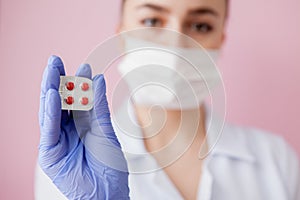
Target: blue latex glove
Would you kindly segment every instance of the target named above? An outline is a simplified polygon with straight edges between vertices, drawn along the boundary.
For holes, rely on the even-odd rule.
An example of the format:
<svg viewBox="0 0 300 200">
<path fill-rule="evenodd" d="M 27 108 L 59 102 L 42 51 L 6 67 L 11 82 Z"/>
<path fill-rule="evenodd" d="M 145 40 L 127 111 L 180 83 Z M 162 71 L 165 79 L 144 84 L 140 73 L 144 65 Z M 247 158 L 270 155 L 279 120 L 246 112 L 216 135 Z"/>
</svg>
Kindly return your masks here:
<svg viewBox="0 0 300 200">
<path fill-rule="evenodd" d="M 93 78 L 93 87 L 95 96 L 95 100 L 94 108 L 90 111 L 77 111 L 76 115 L 82 115 L 82 122 L 80 116 L 76 119 L 79 123 L 97 122 L 98 129 L 86 128 L 84 143 L 79 137 L 74 121 L 75 110 L 73 114 L 61 110 L 61 100 L 58 91 L 60 80 L 60 75 L 65 75 L 64 67 L 60 58 L 55 56 L 51 56 L 48 61 L 48 65 L 44 72 L 41 89 L 39 118 L 40 124 L 40 130 L 39 163 L 44 172 L 46 173 L 61 192 L 69 199 L 98 199 L 129 199 L 128 177 L 127 166 L 125 159 L 112 126 L 106 96 L 106 88 L 103 75 L 98 75 Z M 76 75 L 81 77 L 91 78 L 92 74 L 90 66 L 86 64 L 80 66 Z M 115 169 L 105 164 L 110 158 L 124 169 L 124 171 Z M 97 155 L 105 156 L 105 162 L 101 162 Z M 92 127 L 89 123 L 85 127 Z M 111 150 L 112 143 L 115 148 Z M 94 118 L 90 121 L 89 117 Z"/>
</svg>

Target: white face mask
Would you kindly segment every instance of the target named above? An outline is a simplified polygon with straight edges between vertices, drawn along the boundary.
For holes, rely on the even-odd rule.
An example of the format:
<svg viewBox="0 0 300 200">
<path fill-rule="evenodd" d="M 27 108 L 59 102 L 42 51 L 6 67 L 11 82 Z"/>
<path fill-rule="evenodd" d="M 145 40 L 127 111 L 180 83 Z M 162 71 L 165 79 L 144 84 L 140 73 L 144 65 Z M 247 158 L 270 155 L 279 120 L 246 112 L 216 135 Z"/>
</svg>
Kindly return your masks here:
<svg viewBox="0 0 300 200">
<path fill-rule="evenodd" d="M 123 58 L 118 67 L 119 71 L 128 85 L 131 93 L 131 97 L 135 104 L 147 106 L 161 106 L 166 109 L 185 110 L 198 108 L 216 85 L 222 81 L 214 62 L 218 56 L 218 51 L 211 51 L 193 48 L 193 49 L 163 46 L 142 40 L 130 38 L 126 38 L 125 43 L 125 48 L 127 53 Z M 137 47 L 144 47 L 142 48 L 135 48 Z"/>
</svg>

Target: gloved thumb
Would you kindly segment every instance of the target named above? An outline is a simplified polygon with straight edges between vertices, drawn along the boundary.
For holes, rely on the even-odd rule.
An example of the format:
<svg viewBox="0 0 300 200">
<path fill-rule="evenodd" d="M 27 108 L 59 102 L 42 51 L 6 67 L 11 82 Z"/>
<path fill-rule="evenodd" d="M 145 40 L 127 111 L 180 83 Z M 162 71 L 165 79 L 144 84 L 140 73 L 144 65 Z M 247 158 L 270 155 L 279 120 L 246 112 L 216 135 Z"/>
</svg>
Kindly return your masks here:
<svg viewBox="0 0 300 200">
<path fill-rule="evenodd" d="M 125 158 L 121 149 L 121 146 L 116 136 L 111 122 L 110 113 L 107 100 L 106 93 L 106 86 L 105 81 L 103 75 L 96 75 L 93 80 L 94 98 L 94 108 L 91 112 L 92 116 L 91 128 L 84 141 L 84 144 L 86 148 L 86 156 L 90 163 L 90 165 L 96 167 L 94 168 L 99 168 L 99 163 L 102 163 L 107 166 L 111 168 L 116 169 L 127 172 L 127 164 Z"/>
<path fill-rule="evenodd" d="M 94 100 L 94 109 L 98 124 L 101 129 L 102 134 L 114 144 L 119 147 L 120 147 L 120 145 L 114 132 L 111 121 L 110 113 L 107 100 L 106 93 L 106 86 L 104 77 L 101 73 L 101 75 L 96 75 L 93 80 L 94 92 L 95 97 Z"/>
</svg>

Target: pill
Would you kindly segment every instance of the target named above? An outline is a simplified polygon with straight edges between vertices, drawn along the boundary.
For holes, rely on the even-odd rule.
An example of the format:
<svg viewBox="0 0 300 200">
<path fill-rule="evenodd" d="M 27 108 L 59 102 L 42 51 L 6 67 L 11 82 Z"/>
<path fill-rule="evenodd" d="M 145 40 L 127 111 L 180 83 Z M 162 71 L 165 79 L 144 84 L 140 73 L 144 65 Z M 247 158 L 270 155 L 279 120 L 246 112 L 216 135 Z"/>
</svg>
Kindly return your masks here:
<svg viewBox="0 0 300 200">
<path fill-rule="evenodd" d="M 67 82 L 66 84 L 66 88 L 70 91 L 72 91 L 74 88 L 74 83 L 72 82 Z"/>
<path fill-rule="evenodd" d="M 65 100 L 65 102 L 69 105 L 73 104 L 74 102 L 74 98 L 72 96 L 68 96 Z"/>
<path fill-rule="evenodd" d="M 85 82 L 81 84 L 81 88 L 83 91 L 87 91 L 89 88 L 89 84 Z"/>
<path fill-rule="evenodd" d="M 82 97 L 81 100 L 81 104 L 83 105 L 87 105 L 89 103 L 89 99 L 86 97 Z"/>
</svg>

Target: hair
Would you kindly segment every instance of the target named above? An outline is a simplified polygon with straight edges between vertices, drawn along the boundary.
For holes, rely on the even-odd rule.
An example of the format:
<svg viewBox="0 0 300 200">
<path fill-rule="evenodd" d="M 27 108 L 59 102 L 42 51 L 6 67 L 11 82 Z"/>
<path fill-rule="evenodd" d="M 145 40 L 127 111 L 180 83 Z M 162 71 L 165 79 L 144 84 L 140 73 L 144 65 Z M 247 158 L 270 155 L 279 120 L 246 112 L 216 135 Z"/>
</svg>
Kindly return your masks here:
<svg viewBox="0 0 300 200">
<path fill-rule="evenodd" d="M 230 0 L 225 0 L 226 2 L 226 8 L 225 15 L 225 19 L 227 19 L 229 14 L 229 8 Z M 123 14 L 123 10 L 124 6 L 126 0 L 122 0 L 121 5 L 121 10 Z"/>
</svg>

